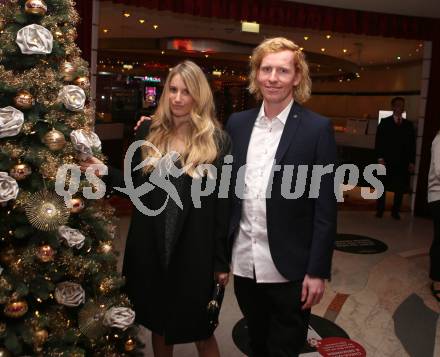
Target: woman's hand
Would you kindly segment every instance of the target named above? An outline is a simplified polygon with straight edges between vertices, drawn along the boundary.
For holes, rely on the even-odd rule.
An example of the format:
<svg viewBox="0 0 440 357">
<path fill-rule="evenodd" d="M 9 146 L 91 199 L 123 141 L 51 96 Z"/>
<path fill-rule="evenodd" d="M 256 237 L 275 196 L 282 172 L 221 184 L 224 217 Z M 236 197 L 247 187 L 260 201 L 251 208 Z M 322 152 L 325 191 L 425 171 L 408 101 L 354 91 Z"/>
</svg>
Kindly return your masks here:
<svg viewBox="0 0 440 357">
<path fill-rule="evenodd" d="M 92 156 L 86 160 L 78 162 L 80 163 L 80 168 L 82 172 L 85 172 L 90 166 L 95 165 L 101 165 L 105 166 L 105 164 L 100 160 L 95 157 Z M 98 170 L 95 170 L 95 176 L 99 177 L 100 175 Z"/>
<path fill-rule="evenodd" d="M 224 286 L 225 286 L 228 284 L 229 278 L 229 273 L 221 272 L 216 272 L 215 275 L 215 281 L 220 284 Z"/>
<path fill-rule="evenodd" d="M 137 122 L 134 128 L 134 131 L 137 131 L 143 122 L 147 120 L 151 120 L 151 117 L 147 116 L 141 116 L 139 120 Z"/>
</svg>

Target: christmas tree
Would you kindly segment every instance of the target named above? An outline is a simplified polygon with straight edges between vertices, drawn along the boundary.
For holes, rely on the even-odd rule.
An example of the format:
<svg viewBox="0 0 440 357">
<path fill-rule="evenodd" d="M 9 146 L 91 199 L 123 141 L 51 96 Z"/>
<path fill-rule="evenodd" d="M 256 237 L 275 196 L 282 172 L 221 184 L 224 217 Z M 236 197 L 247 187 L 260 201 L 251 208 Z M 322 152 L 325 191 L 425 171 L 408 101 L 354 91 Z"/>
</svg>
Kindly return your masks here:
<svg viewBox="0 0 440 357">
<path fill-rule="evenodd" d="M 99 138 L 93 133 L 94 111 L 91 105 L 87 63 L 81 59 L 79 50 L 75 44 L 76 31 L 75 26 L 79 20 L 72 0 L 0 0 L 0 356 L 120 356 L 136 354 L 136 331 L 133 325 L 134 313 L 126 296 L 121 293 L 123 281 L 116 269 L 116 255 L 111 244 L 115 234 L 112 209 L 102 200 L 85 199 L 85 191 L 97 193 L 97 182 L 87 180 L 82 174 L 76 179 L 78 160 L 93 155 L 103 160 Z M 59 167 L 68 164 L 68 170 L 60 171 Z"/>
</svg>

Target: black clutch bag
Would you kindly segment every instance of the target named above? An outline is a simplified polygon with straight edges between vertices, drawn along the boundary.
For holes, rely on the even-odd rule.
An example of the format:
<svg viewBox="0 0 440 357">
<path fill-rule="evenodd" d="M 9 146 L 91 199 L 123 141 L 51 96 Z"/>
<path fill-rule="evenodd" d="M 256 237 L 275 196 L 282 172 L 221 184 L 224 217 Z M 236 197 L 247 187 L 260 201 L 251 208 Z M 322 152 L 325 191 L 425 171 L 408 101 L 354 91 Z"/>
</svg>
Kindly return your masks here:
<svg viewBox="0 0 440 357">
<path fill-rule="evenodd" d="M 225 289 L 223 285 L 217 283 L 214 287 L 212 297 L 207 306 L 208 322 L 210 330 L 211 328 L 212 333 L 218 325 L 220 320 L 218 320 L 221 307 L 224 296 Z"/>
</svg>

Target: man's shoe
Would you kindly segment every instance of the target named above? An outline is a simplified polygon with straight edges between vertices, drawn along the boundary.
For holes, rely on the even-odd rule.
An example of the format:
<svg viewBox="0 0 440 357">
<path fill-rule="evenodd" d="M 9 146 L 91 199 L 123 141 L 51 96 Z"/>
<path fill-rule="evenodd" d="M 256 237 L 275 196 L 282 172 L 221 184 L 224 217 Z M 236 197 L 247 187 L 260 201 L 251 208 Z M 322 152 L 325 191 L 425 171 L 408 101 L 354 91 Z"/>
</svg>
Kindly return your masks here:
<svg viewBox="0 0 440 357">
<path fill-rule="evenodd" d="M 391 214 L 392 218 L 394 218 L 396 220 L 400 220 L 401 218 L 400 214 L 398 212 L 394 212 Z"/>
</svg>

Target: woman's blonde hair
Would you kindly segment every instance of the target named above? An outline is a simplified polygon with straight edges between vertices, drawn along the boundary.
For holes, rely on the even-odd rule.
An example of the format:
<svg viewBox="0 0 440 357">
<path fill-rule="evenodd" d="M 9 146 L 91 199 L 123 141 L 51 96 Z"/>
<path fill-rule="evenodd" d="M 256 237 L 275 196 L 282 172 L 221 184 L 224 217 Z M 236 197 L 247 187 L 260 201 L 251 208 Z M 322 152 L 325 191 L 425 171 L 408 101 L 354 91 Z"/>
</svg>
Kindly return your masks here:
<svg viewBox="0 0 440 357">
<path fill-rule="evenodd" d="M 186 149 L 184 153 L 181 153 L 180 161 L 182 166 L 191 165 L 186 172 L 191 176 L 200 176 L 196 169 L 199 164 L 213 163 L 217 157 L 219 149 L 215 139 L 215 131 L 220 127 L 215 116 L 215 108 L 212 93 L 208 82 L 200 67 L 191 61 L 185 61 L 172 68 L 166 80 L 157 110 L 153 116 L 149 133 L 145 139 L 155 146 L 160 152 L 163 157 L 168 151 L 168 145 L 174 134 L 174 124 L 170 107 L 169 97 L 170 89 L 170 81 L 179 74 L 194 102 L 190 114 L 190 133 L 186 140 L 185 145 Z M 145 145 L 143 148 L 143 158 L 154 158 L 158 157 L 157 151 L 150 147 Z M 144 166 L 144 172 L 148 173 L 154 169 L 154 164 Z"/>
<path fill-rule="evenodd" d="M 257 82 L 257 76 L 262 60 L 267 54 L 279 52 L 287 50 L 292 51 L 294 55 L 294 63 L 295 69 L 301 76 L 301 81 L 294 89 L 294 93 L 293 93 L 295 101 L 302 103 L 306 102 L 310 98 L 311 92 L 311 82 L 308 65 L 305 59 L 305 56 L 299 46 L 289 39 L 282 37 L 277 37 L 264 40 L 261 44 L 254 49 L 250 62 L 250 83 L 247 89 L 259 100 L 263 98 Z"/>
</svg>

